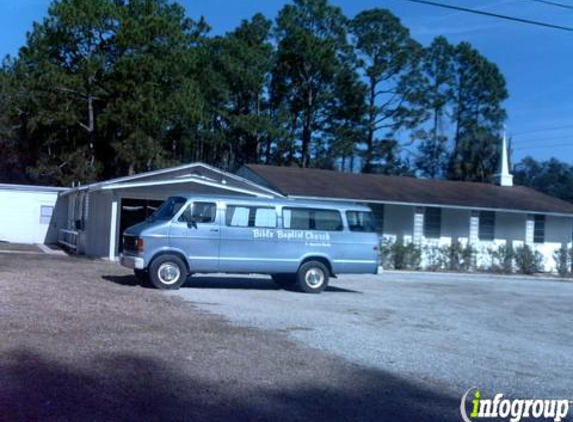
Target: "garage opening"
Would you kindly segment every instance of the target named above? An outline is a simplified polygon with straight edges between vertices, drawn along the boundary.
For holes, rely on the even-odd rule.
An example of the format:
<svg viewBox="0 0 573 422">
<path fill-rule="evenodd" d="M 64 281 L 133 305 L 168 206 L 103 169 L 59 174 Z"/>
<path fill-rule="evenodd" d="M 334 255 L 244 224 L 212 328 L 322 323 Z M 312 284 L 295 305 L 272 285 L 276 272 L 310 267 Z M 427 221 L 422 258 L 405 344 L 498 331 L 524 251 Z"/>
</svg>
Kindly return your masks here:
<svg viewBox="0 0 573 422">
<path fill-rule="evenodd" d="M 163 203 L 163 201 L 157 200 L 142 199 L 122 198 L 121 201 L 120 224 L 120 228 L 118 246 L 120 253 L 123 249 L 122 234 L 127 228 L 144 221 Z"/>
</svg>

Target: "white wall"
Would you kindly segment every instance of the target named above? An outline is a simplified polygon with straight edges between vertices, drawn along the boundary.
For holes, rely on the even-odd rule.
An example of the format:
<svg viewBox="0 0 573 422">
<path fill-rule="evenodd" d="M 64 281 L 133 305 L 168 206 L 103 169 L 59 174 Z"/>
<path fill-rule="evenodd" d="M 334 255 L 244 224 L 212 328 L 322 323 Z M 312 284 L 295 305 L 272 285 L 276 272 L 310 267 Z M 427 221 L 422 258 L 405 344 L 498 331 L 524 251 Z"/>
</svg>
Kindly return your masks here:
<svg viewBox="0 0 573 422">
<path fill-rule="evenodd" d="M 495 226 L 494 235 L 496 240 L 517 241 L 525 242 L 525 236 L 526 214 L 502 212 L 495 212 Z"/>
<path fill-rule="evenodd" d="M 494 250 L 510 242 L 515 248 L 524 244 L 527 214 L 523 213 L 501 212 L 496 212 L 495 228 L 493 241 L 479 241 L 473 245 L 478 252 L 476 259 L 478 267 L 490 267 L 491 261 L 490 250 Z M 562 246 L 571 246 L 571 239 L 573 231 L 573 219 L 568 217 L 546 216 L 545 231 L 545 244 L 530 244 L 532 248 L 543 255 L 543 271 L 552 272 L 556 270 L 556 264 L 553 258 L 554 252 Z M 446 246 L 457 240 L 464 244 L 469 240 L 470 211 L 442 208 L 442 216 L 441 237 L 437 239 L 422 238 L 421 243 L 422 247 Z M 411 241 L 413 232 L 413 219 L 415 206 L 385 205 L 384 214 L 384 238 L 393 241 L 402 237 L 406 243 Z M 427 261 L 423 260 L 423 265 Z"/>
<path fill-rule="evenodd" d="M 442 221 L 441 234 L 442 242 L 446 242 L 456 240 L 467 240 L 469 236 L 470 210 L 449 209 L 443 208 L 441 215 L 441 223 Z"/>
<path fill-rule="evenodd" d="M 58 213 L 54 212 L 51 219 L 41 218 L 41 206 L 55 207 L 58 196 L 58 192 L 46 191 L 20 190 L 10 189 L 4 190 L 0 189 L 0 241 L 5 241 L 15 243 L 49 243 L 57 240 L 53 237 L 53 233 L 57 233 L 58 223 Z"/>
<path fill-rule="evenodd" d="M 414 206 L 391 205 L 387 204 L 384 207 L 384 235 L 395 238 L 402 238 L 407 237 L 411 238 L 413 234 L 413 224 Z"/>
<path fill-rule="evenodd" d="M 535 243 L 532 245 L 533 249 L 537 251 L 543 255 L 545 271 L 556 271 L 557 264 L 553 258 L 553 253 L 562 247 L 562 246 L 569 247 L 571 246 L 571 239 L 573 228 L 573 221 L 571 218 L 548 216 L 546 216 L 545 229 L 545 242 L 541 244 Z"/>
</svg>

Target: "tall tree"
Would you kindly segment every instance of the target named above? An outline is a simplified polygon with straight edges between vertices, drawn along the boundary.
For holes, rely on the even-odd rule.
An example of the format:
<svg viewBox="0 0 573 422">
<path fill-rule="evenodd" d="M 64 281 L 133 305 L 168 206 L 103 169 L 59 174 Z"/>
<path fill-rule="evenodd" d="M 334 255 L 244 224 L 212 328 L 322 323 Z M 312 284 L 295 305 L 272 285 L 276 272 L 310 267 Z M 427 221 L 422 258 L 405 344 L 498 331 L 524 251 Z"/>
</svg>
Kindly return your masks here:
<svg viewBox="0 0 573 422">
<path fill-rule="evenodd" d="M 555 197 L 571 202 L 573 202 L 573 194 L 571 187 L 573 184 L 573 166 L 554 158 L 544 161 L 538 161 L 529 156 L 521 160 L 514 168 L 513 173 L 517 184 L 528 186 L 535 189 Z"/>
<path fill-rule="evenodd" d="M 98 153 L 96 118 L 103 106 L 101 101 L 104 90 L 105 69 L 109 52 L 109 40 L 113 35 L 117 25 L 115 4 L 107 0 L 81 1 L 61 0 L 52 4 L 42 24 L 35 24 L 17 58 L 12 62 L 11 71 L 17 95 L 11 104 L 19 110 L 20 138 L 21 143 L 31 143 L 38 154 L 31 163 L 30 172 L 36 180 L 57 180 L 61 183 L 74 179 L 87 181 L 97 179 L 98 171 L 96 157 Z"/>
<path fill-rule="evenodd" d="M 12 95 L 7 103 L 14 121 L 19 127 L 17 140 L 21 149 L 28 147 L 38 155 L 30 159 L 29 174 L 37 181 L 66 184 L 76 181 L 87 182 L 100 178 L 156 168 L 176 161 L 173 132 L 179 128 L 182 120 L 190 120 L 195 112 L 197 92 L 190 55 L 190 48 L 198 26 L 185 17 L 183 8 L 166 0 L 60 0 L 53 3 L 44 22 L 35 25 L 18 57 L 4 66 L 3 73 L 9 77 Z"/>
<path fill-rule="evenodd" d="M 455 77 L 454 72 L 454 55 L 455 49 L 443 36 L 434 39 L 430 46 L 424 50 L 422 65 L 425 88 L 422 102 L 427 112 L 428 124 L 416 132 L 414 136 L 422 141 L 418 148 L 420 154 L 415 163 L 416 167 L 423 177 L 439 178 L 444 176 L 448 166 L 448 137 L 446 128 L 449 109 L 453 103 Z"/>
<path fill-rule="evenodd" d="M 203 24 L 198 24 L 187 18 L 183 6 L 164 0 L 131 0 L 123 2 L 118 14 L 119 25 L 114 40 L 114 58 L 109 76 L 111 95 L 102 120 L 116 157 L 115 165 L 129 174 L 166 166 L 178 162 L 182 131 L 181 125 L 192 125 L 197 119 L 196 104 L 201 105 L 199 88 L 193 78 L 195 72 L 193 52 L 190 48 Z"/>
<path fill-rule="evenodd" d="M 455 60 L 455 93 L 453 122 L 455 126 L 454 148 L 450 161 L 448 173 L 448 179 L 486 182 L 495 174 L 499 152 L 500 139 L 499 134 L 506 116 L 502 103 L 508 96 L 505 79 L 495 64 L 489 61 L 484 57 L 468 43 L 461 43 L 456 47 Z"/>
<path fill-rule="evenodd" d="M 315 165 L 324 168 L 339 168 L 343 171 L 354 171 L 355 157 L 358 153 L 357 146 L 363 142 L 365 124 L 366 103 L 365 105 L 366 86 L 355 69 L 355 55 L 349 55 L 345 64 L 336 76 L 334 94 L 327 105 L 329 114 L 326 129 L 321 142 L 317 143 L 317 150 L 315 154 Z"/>
<path fill-rule="evenodd" d="M 286 5 L 279 13 L 276 23 L 276 35 L 278 46 L 277 63 L 273 71 L 273 91 L 276 99 L 286 104 L 290 117 L 289 130 L 300 139 L 300 163 L 304 168 L 310 165 L 312 145 L 318 135 L 325 131 L 330 116 L 328 105 L 336 90 L 337 74 L 342 71 L 345 62 L 344 57 L 348 52 L 346 28 L 346 20 L 340 8 L 332 6 L 325 0 L 294 0 L 293 4 Z M 289 159 L 294 158 L 294 146 L 290 147 Z"/>
<path fill-rule="evenodd" d="M 268 98 L 267 85 L 274 58 L 274 51 L 269 39 L 272 22 L 257 13 L 250 21 L 244 20 L 238 28 L 225 36 L 217 37 L 209 42 L 207 50 L 208 54 L 205 65 L 218 82 L 219 100 L 216 112 L 224 122 L 224 149 L 222 166 L 232 170 L 243 164 L 257 162 L 262 152 L 262 143 L 272 130 L 268 109 Z"/>
<path fill-rule="evenodd" d="M 377 150 L 396 149 L 397 143 L 392 142 L 381 149 L 376 144 L 388 138 L 392 138 L 395 132 L 401 129 L 413 129 L 424 115 L 418 105 L 421 93 L 421 80 L 418 67 L 421 48 L 410 36 L 408 29 L 403 26 L 398 18 L 386 9 L 373 9 L 359 13 L 350 23 L 353 44 L 358 55 L 360 68 L 368 86 L 366 102 L 367 106 L 363 168 L 364 173 L 372 171 L 374 162 L 382 157 L 376 155 Z"/>
</svg>

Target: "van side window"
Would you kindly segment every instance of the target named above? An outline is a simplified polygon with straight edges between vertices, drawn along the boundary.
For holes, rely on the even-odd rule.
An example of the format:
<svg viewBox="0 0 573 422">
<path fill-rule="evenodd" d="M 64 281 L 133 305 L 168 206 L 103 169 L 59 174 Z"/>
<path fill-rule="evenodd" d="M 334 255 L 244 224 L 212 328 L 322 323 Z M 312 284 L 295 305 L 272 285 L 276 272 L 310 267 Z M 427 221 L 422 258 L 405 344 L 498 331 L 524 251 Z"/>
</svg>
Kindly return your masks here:
<svg viewBox="0 0 573 422">
<path fill-rule="evenodd" d="M 193 221 L 203 223 L 214 223 L 216 216 L 216 203 L 207 203 L 195 202 L 193 205 L 193 215 L 192 217 Z"/>
<path fill-rule="evenodd" d="M 192 205 L 188 207 L 181 215 L 179 219 L 180 222 L 184 222 L 191 223 L 189 222 L 204 223 L 214 223 L 216 216 L 216 203 L 207 203 L 197 202 Z"/>
<path fill-rule="evenodd" d="M 350 231 L 369 232 L 376 232 L 376 227 L 375 222 L 373 216 L 371 212 L 357 211 L 347 211 L 346 213 L 348 224 Z"/>
<path fill-rule="evenodd" d="M 340 212 L 333 210 L 297 208 L 283 208 L 283 227 L 287 229 L 308 230 L 335 231 L 341 231 L 343 228 Z"/>
<path fill-rule="evenodd" d="M 306 209 L 283 208 L 283 227 L 287 229 L 308 230 L 312 227 L 310 227 L 311 219 L 310 210 Z"/>
<path fill-rule="evenodd" d="M 275 208 L 271 207 L 255 207 L 235 205 L 228 205 L 226 213 L 226 225 L 232 227 L 248 227 L 271 228 L 276 228 L 277 224 L 277 217 Z"/>
<path fill-rule="evenodd" d="M 249 211 L 250 213 L 249 207 L 237 206 L 227 206 L 226 217 L 226 225 L 236 227 L 248 227 L 249 223 Z"/>
<path fill-rule="evenodd" d="M 275 208 L 256 208 L 255 213 L 255 217 L 254 226 L 262 228 L 276 228 L 277 224 L 277 214 Z"/>
</svg>

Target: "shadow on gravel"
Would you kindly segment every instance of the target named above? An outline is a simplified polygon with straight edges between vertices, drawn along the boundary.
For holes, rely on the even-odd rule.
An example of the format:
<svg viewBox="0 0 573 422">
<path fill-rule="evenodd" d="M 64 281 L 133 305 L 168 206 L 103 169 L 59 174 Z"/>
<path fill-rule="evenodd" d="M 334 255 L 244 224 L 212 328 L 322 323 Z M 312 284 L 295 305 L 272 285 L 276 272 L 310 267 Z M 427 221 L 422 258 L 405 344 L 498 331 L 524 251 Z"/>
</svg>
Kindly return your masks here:
<svg viewBox="0 0 573 422">
<path fill-rule="evenodd" d="M 436 422 L 459 421 L 458 399 L 443 396 L 434 391 L 425 390 L 382 372 L 357 368 L 341 379 L 339 374 L 333 373 L 322 382 L 302 384 L 290 379 L 288 388 L 246 380 L 226 380 L 220 374 L 218 382 L 206 382 L 204 377 L 186 376 L 176 362 L 168 365 L 163 362 L 134 355 L 104 355 L 92 360 L 75 362 L 76 367 L 49 360 L 28 351 L 18 351 L 7 355 L 0 365 L 2 380 L 0 387 L 0 413 L 2 420 L 19 421 L 108 421 L 213 421 L 222 420 L 245 421 L 281 420 L 294 421 L 401 421 Z"/>
<path fill-rule="evenodd" d="M 218 289 L 273 290 L 285 290 L 285 289 L 280 287 L 271 280 L 273 279 L 262 277 L 242 277 L 238 276 L 218 277 L 192 276 L 183 287 L 186 288 L 205 288 Z M 329 284 L 325 291 L 335 293 L 362 293 L 357 291 L 336 287 Z M 296 287 L 293 287 L 286 290 L 292 291 L 297 291 Z"/>
<path fill-rule="evenodd" d="M 235 276 L 221 277 L 191 276 L 181 288 L 218 289 L 258 290 L 285 290 L 273 282 L 270 278 L 259 277 L 255 278 L 251 277 L 240 277 Z M 141 285 L 134 275 L 103 275 L 102 279 L 119 285 L 126 286 L 151 287 L 146 285 Z M 325 292 L 334 293 L 363 293 L 358 291 L 336 287 L 329 284 Z M 288 289 L 296 292 L 296 288 Z"/>
<path fill-rule="evenodd" d="M 124 286 L 128 286 L 149 287 L 147 286 L 142 286 L 141 284 L 134 275 L 120 275 L 122 276 L 114 275 L 104 275 L 101 279 L 120 285 Z"/>
<path fill-rule="evenodd" d="M 217 277 L 195 276 L 191 276 L 183 287 L 186 288 L 205 288 L 220 289 L 271 290 L 280 290 L 282 289 L 269 278 L 261 277 L 243 277 L 239 276 Z"/>
</svg>

